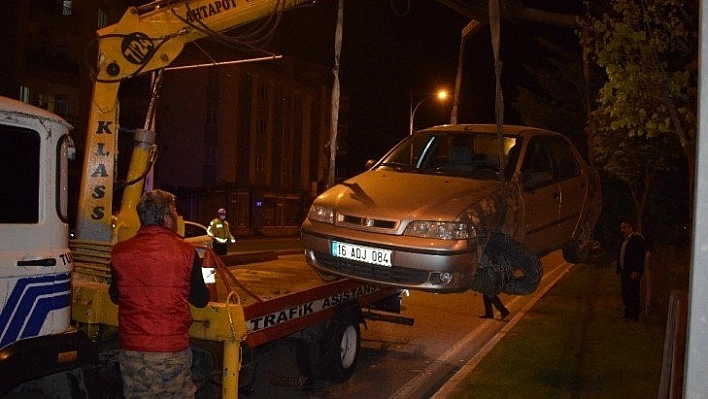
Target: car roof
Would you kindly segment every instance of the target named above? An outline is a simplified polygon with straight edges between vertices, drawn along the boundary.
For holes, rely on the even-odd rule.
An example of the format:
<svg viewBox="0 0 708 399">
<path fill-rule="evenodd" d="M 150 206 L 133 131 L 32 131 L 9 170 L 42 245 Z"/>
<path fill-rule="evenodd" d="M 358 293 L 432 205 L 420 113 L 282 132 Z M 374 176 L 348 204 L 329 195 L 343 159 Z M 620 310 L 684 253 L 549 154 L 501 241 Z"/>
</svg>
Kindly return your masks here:
<svg viewBox="0 0 708 399">
<path fill-rule="evenodd" d="M 472 132 L 497 133 L 497 124 L 446 124 L 444 125 L 434 126 L 419 130 L 418 132 L 429 132 L 433 131 L 444 132 Z M 548 130 L 532 127 L 516 125 L 503 125 L 503 131 L 506 136 L 518 136 L 524 133 L 531 132 L 541 132 L 546 133 L 559 134 Z"/>
</svg>

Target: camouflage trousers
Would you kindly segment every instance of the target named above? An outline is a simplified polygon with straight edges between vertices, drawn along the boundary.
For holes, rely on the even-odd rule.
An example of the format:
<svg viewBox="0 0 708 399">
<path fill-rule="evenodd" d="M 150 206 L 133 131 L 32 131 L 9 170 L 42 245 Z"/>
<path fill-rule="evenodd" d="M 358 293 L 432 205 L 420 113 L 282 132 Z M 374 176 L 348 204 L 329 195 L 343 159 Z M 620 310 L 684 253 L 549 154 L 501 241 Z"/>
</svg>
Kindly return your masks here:
<svg viewBox="0 0 708 399">
<path fill-rule="evenodd" d="M 136 398 L 194 398 L 196 390 L 191 373 L 192 355 L 191 348 L 177 352 L 146 352 L 121 350 L 119 354 L 120 369 L 123 382 L 123 391 L 125 399 Z"/>
</svg>

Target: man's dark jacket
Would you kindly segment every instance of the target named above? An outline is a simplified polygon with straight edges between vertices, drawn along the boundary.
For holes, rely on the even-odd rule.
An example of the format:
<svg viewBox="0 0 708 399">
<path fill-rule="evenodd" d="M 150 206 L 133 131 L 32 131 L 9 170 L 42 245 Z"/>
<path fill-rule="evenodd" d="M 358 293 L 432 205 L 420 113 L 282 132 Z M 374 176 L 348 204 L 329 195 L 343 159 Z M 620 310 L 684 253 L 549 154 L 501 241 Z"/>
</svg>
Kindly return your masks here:
<svg viewBox="0 0 708 399">
<path fill-rule="evenodd" d="M 617 273 L 628 274 L 632 272 L 643 274 L 644 269 L 645 251 L 645 241 L 642 236 L 634 232 L 630 237 L 626 245 L 624 256 L 624 262 L 623 264 L 619 258 L 621 255 L 621 248 L 618 256 L 617 269 Z"/>
</svg>

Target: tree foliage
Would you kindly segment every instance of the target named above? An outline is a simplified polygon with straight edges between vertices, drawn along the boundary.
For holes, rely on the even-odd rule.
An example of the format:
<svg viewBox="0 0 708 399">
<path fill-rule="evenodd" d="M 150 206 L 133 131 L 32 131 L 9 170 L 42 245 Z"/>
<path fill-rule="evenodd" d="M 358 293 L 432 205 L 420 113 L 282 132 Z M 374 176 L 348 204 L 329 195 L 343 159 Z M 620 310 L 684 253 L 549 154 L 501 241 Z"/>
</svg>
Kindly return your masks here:
<svg viewBox="0 0 708 399">
<path fill-rule="evenodd" d="M 582 44 L 593 61 L 605 71 L 607 79 L 599 91 L 589 125 L 595 162 L 609 174 L 626 182 L 632 192 L 640 225 L 652 177 L 659 171 L 674 168 L 677 158 L 684 157 L 688 160 L 689 170 L 693 171 L 695 163 L 698 21 L 698 1 L 658 0 L 610 0 L 606 10 L 589 10 L 584 22 L 586 29 L 581 36 Z"/>
</svg>

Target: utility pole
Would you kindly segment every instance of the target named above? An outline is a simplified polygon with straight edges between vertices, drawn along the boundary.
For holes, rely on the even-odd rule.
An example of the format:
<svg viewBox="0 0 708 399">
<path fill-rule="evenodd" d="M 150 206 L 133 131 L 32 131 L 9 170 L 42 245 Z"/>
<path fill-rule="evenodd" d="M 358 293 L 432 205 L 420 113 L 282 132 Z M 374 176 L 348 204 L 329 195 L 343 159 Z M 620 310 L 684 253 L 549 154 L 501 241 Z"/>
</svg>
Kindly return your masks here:
<svg viewBox="0 0 708 399">
<path fill-rule="evenodd" d="M 330 153 L 329 162 L 329 172 L 327 182 L 327 188 L 334 186 L 335 181 L 337 147 L 338 116 L 339 110 L 340 91 L 339 74 L 338 76 L 343 30 L 343 8 L 344 0 L 339 0 L 338 7 L 338 14 L 335 35 L 335 60 L 333 70 L 334 80 L 331 98 L 331 113 L 330 132 L 329 149 Z"/>
<path fill-rule="evenodd" d="M 453 102 L 450 121 L 451 124 L 457 124 L 459 97 L 461 89 L 461 85 L 463 65 L 465 46 L 467 39 L 481 29 L 481 27 L 484 25 L 477 20 L 471 20 L 462 30 L 461 35 L 461 39 L 458 57 L 458 62 L 456 78 L 453 96 Z"/>
</svg>

